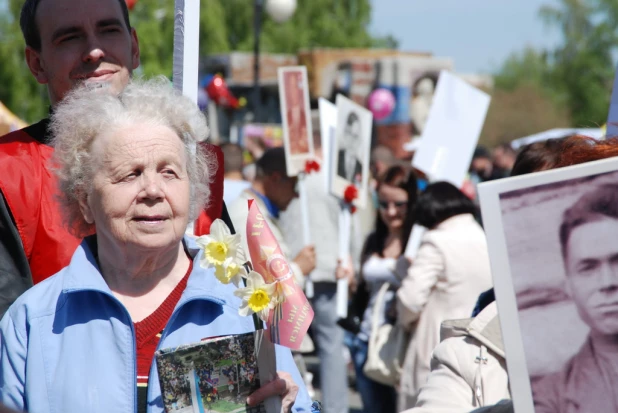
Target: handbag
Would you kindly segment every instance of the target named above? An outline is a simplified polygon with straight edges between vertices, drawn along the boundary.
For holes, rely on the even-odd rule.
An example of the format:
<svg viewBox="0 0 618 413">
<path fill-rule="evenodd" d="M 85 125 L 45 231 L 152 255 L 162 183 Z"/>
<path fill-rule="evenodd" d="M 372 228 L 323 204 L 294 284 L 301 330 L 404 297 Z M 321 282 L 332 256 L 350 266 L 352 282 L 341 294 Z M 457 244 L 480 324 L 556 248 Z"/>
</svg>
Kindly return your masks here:
<svg viewBox="0 0 618 413">
<path fill-rule="evenodd" d="M 368 352 L 367 359 L 363 367 L 363 371 L 366 377 L 370 379 L 385 385 L 394 386 L 398 385 L 400 380 L 405 355 L 409 342 L 410 334 L 397 324 L 386 323 L 379 325 L 379 316 L 380 312 L 384 307 L 386 293 L 391 284 L 385 282 L 380 289 L 377 295 L 371 322 L 371 334 L 368 345 Z"/>
</svg>

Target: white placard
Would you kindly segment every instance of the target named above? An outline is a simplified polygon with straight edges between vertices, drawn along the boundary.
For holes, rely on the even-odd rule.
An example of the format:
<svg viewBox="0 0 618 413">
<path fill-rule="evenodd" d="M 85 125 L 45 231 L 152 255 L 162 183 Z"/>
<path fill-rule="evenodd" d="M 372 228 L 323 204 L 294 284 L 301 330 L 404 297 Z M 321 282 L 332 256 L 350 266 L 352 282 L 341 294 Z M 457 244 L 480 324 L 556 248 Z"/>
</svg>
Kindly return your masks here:
<svg viewBox="0 0 618 413">
<path fill-rule="evenodd" d="M 173 75 L 173 87 L 177 90 L 182 91 L 183 95 L 189 98 L 197 105 L 198 95 L 199 32 L 200 0 L 184 1 L 186 0 L 175 0 L 174 13 L 173 65 L 172 71 Z M 187 223 L 186 235 L 194 235 L 194 220 Z"/>
<path fill-rule="evenodd" d="M 342 95 L 336 96 L 337 115 L 336 144 L 331 157 L 331 193 L 340 199 L 344 198 L 345 189 L 350 185 L 355 185 L 358 190 L 358 197 L 353 201 L 354 205 L 360 208 L 364 208 L 368 199 L 369 162 L 373 116 L 371 112 Z"/>
<path fill-rule="evenodd" d="M 447 71 L 441 71 L 440 76 L 430 112 L 418 149 L 413 158 L 412 165 L 426 174 L 431 181 L 448 181 L 460 189 L 468 171 L 472 156 L 482 129 L 490 101 L 490 96 L 474 87 Z"/>
<path fill-rule="evenodd" d="M 351 222 L 351 212 L 349 208 L 342 204 L 339 217 L 339 237 L 338 254 L 340 263 L 341 266 L 346 267 L 349 265 L 350 249 Z M 336 306 L 337 316 L 340 318 L 346 318 L 348 311 L 348 294 L 349 284 L 346 278 L 337 280 Z"/>
<path fill-rule="evenodd" d="M 476 146 L 483 126 L 490 101 L 490 96 L 479 90 L 447 71 L 441 71 L 438 84 L 424 132 L 412 161 L 412 166 L 424 172 L 432 182 L 441 181 L 448 181 L 460 189 L 463 184 Z M 414 225 L 405 252 L 406 257 L 413 259 L 420 245 L 422 236 L 426 229 Z"/>
<path fill-rule="evenodd" d="M 283 129 L 283 138 L 286 160 L 286 167 L 288 176 L 296 176 L 305 169 L 306 160 L 313 160 L 315 156 L 314 152 L 309 91 L 306 66 L 295 66 L 278 68 L 279 94 Z"/>
<path fill-rule="evenodd" d="M 419 225 L 414 225 L 411 232 L 404 254 L 404 256 L 412 260 L 416 257 L 416 254 L 421 244 L 422 238 L 427 229 Z"/>
<path fill-rule="evenodd" d="M 578 389 L 574 392 L 546 391 L 566 370 L 570 361 L 584 348 L 589 337 L 589 325 L 580 318 L 581 310 L 594 315 L 588 318 L 598 321 L 604 310 L 598 310 L 599 303 L 609 299 L 607 285 L 600 281 L 595 265 L 609 259 L 608 250 L 614 250 L 615 226 L 618 218 L 611 218 L 612 211 L 601 206 L 618 193 L 618 159 L 614 158 L 569 167 L 482 183 L 478 189 L 505 349 L 510 386 L 515 412 L 527 412 L 544 411 L 552 411 L 551 406 L 566 405 L 565 398 L 569 398 L 568 404 L 593 400 L 612 400 L 610 394 L 592 398 L 587 396 L 596 390 L 588 387 L 586 382 L 569 383 L 567 388 Z M 569 209 L 569 227 L 573 228 L 565 245 L 561 240 L 561 228 Z M 607 220 L 607 234 L 595 227 L 593 231 L 580 229 L 592 223 L 598 225 L 601 220 Z M 587 405 L 579 405 L 580 411 L 614 411 Z M 577 243 L 573 242 L 573 231 L 579 231 Z M 574 265 L 566 256 L 577 257 Z M 591 366 L 590 374 L 594 376 L 598 374 Z M 608 313 L 605 317 L 615 317 L 614 313 Z M 531 382 L 535 383 L 534 397 Z"/>
<path fill-rule="evenodd" d="M 617 69 L 612 92 L 607 123 L 606 126 L 606 137 L 618 137 L 618 69 Z"/>
<path fill-rule="evenodd" d="M 312 244 L 311 240 L 308 198 L 306 188 L 306 173 L 300 173 L 298 179 L 298 188 L 301 217 L 303 244 L 304 246 L 308 246 Z M 314 296 L 313 283 L 309 275 L 307 275 L 305 285 L 305 294 L 307 298 L 311 298 Z"/>
<path fill-rule="evenodd" d="M 328 194 L 330 192 L 332 155 L 334 151 L 336 127 L 337 127 L 337 106 L 324 98 L 318 98 L 319 112 L 319 116 L 321 140 L 322 154 L 322 160 L 321 167 L 325 181 L 325 189 Z"/>
<path fill-rule="evenodd" d="M 198 87 L 199 47 L 199 30 L 200 8 L 200 0 L 175 0 L 173 59 L 173 84 L 175 89 L 182 91 L 183 95 L 189 97 L 193 102 L 197 104 Z"/>
</svg>

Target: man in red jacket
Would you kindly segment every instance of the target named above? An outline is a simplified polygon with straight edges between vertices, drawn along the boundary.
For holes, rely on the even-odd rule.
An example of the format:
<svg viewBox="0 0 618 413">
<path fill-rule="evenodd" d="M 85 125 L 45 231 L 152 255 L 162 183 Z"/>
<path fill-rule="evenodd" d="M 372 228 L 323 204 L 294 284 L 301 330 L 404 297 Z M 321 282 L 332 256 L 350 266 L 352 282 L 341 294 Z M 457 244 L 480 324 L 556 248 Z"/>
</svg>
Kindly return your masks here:
<svg viewBox="0 0 618 413">
<path fill-rule="evenodd" d="M 140 65 L 140 52 L 136 31 L 130 25 L 128 10 L 125 0 L 26 0 L 21 12 L 20 23 L 26 45 L 25 54 L 27 65 L 38 82 L 47 86 L 52 109 L 73 87 L 85 86 L 109 89 L 119 94 L 129 81 L 133 70 Z M 49 119 L 45 119 L 33 125 L 0 138 L 0 317 L 20 294 L 32 285 L 52 275 L 68 264 L 73 253 L 81 240 L 74 237 L 65 229 L 55 200 L 56 180 L 46 167 L 53 151 L 48 130 Z M 227 223 L 231 226 L 227 213 L 223 206 L 222 214 Z"/>
</svg>

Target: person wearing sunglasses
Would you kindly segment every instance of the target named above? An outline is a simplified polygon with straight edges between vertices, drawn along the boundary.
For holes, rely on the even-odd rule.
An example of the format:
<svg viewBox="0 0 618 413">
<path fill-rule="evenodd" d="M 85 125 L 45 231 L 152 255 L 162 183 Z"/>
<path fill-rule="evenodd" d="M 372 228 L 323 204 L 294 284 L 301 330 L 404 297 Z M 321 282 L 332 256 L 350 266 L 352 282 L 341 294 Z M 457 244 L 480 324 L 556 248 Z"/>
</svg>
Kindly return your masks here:
<svg viewBox="0 0 618 413">
<path fill-rule="evenodd" d="M 397 322 L 413 334 L 406 353 L 401 380 L 399 396 L 399 411 L 414 407 L 419 389 L 425 384 L 429 371 L 432 351 L 440 341 L 440 326 L 443 321 L 468 317 L 480 293 L 490 288 L 492 284 L 486 238 L 482 228 L 475 219 L 477 208 L 469 198 L 453 185 L 447 182 L 437 182 L 429 185 L 419 197 L 415 210 L 416 224 L 427 228 L 418 251 L 397 293 Z"/>
<path fill-rule="evenodd" d="M 363 367 L 367 359 L 368 345 L 372 327 L 372 317 L 375 311 L 380 312 L 380 323 L 389 322 L 389 310 L 394 302 L 396 289 L 402 283 L 394 271 L 397 260 L 404 253 L 414 220 L 413 211 L 417 196 L 417 186 L 415 174 L 401 166 L 392 166 L 378 180 L 377 191 L 379 206 L 374 230 L 366 239 L 361 258 L 361 267 L 360 282 L 355 294 L 368 296 L 366 307 L 361 318 L 360 329 L 351 340 L 350 349 L 356 375 L 356 384 L 363 403 L 363 412 L 368 413 L 378 412 L 387 413 L 395 413 L 397 398 L 395 388 L 374 381 L 365 376 Z M 379 291 L 386 282 L 390 284 L 382 308 L 375 308 Z"/>
</svg>

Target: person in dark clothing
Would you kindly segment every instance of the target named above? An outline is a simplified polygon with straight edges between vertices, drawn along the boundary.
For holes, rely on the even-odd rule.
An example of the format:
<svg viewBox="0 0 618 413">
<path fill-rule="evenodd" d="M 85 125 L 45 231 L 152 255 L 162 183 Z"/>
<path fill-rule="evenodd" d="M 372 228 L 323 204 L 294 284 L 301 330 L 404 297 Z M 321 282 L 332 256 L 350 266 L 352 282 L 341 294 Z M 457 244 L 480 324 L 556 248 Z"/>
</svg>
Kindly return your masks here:
<svg viewBox="0 0 618 413">
<path fill-rule="evenodd" d="M 27 0 L 22 7 L 20 22 L 26 45 L 25 56 L 29 69 L 38 82 L 47 86 L 52 110 L 72 88 L 85 86 L 94 89 L 106 89 L 118 93 L 126 86 L 133 70 L 139 66 L 140 56 L 137 34 L 130 24 L 126 0 L 75 1 L 69 0 Z M 56 184 L 55 179 L 46 167 L 53 150 L 50 144 L 49 119 L 45 119 L 28 127 L 0 137 L 0 317 L 17 297 L 32 285 L 52 275 L 67 265 L 80 240 L 71 235 L 64 226 L 55 201 Z M 222 217 L 232 229 L 224 204 Z"/>
</svg>

